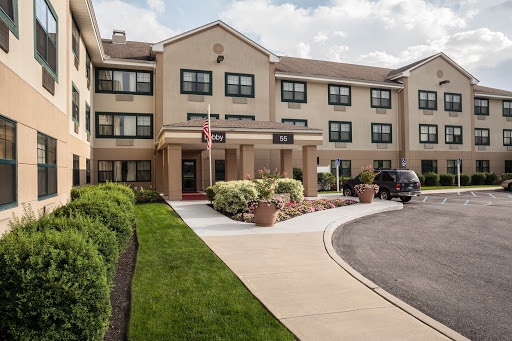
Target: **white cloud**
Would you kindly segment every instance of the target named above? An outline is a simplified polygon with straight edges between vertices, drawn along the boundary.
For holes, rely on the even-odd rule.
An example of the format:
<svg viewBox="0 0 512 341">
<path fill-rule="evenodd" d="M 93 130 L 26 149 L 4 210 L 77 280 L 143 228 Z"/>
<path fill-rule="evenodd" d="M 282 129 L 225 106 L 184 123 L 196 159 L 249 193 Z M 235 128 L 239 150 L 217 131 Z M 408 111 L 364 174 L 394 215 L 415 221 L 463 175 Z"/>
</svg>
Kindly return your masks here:
<svg viewBox="0 0 512 341">
<path fill-rule="evenodd" d="M 151 9 L 158 12 L 158 13 L 162 13 L 165 12 L 165 4 L 163 0 L 146 0 L 147 3 L 150 9 Z"/>
</svg>

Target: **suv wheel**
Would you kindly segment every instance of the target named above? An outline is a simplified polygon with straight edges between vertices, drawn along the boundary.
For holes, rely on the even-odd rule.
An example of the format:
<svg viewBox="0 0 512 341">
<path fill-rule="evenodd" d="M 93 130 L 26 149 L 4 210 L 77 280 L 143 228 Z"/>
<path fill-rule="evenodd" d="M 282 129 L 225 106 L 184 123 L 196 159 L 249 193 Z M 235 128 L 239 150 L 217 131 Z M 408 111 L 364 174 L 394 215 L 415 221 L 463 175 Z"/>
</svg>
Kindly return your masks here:
<svg viewBox="0 0 512 341">
<path fill-rule="evenodd" d="M 347 186 L 343 188 L 343 192 L 344 196 L 353 196 L 353 194 L 352 189 L 348 186 Z"/>
<path fill-rule="evenodd" d="M 382 200 L 391 200 L 390 192 L 389 191 L 384 189 L 379 192 L 379 198 Z"/>
<path fill-rule="evenodd" d="M 408 202 L 413 198 L 411 197 L 400 197 L 400 200 L 403 202 Z"/>
</svg>

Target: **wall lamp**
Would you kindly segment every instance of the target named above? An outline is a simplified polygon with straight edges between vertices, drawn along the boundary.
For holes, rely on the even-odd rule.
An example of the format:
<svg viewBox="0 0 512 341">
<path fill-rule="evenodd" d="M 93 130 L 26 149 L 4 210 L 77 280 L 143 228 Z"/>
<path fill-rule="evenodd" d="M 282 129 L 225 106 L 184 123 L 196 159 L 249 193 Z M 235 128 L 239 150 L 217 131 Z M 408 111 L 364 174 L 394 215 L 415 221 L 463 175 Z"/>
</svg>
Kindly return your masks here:
<svg viewBox="0 0 512 341">
<path fill-rule="evenodd" d="M 440 81 L 439 84 L 440 85 L 446 84 L 450 83 L 450 80 L 442 80 L 444 81 Z"/>
<path fill-rule="evenodd" d="M 223 55 L 219 55 L 217 58 L 217 63 L 219 63 L 224 60 L 224 56 Z"/>
</svg>

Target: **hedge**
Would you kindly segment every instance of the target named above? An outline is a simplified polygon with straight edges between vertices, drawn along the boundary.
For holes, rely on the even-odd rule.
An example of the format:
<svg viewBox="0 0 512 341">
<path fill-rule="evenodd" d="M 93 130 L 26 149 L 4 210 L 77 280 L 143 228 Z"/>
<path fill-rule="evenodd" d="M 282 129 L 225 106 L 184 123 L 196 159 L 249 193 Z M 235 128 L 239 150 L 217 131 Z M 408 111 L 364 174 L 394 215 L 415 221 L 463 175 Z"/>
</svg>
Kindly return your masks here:
<svg viewBox="0 0 512 341">
<path fill-rule="evenodd" d="M 440 174 L 439 177 L 439 182 L 441 186 L 450 186 L 454 184 L 455 180 L 455 175 L 451 174 Z"/>
<path fill-rule="evenodd" d="M 276 192 L 277 194 L 288 193 L 290 194 L 290 200 L 296 202 L 300 202 L 304 200 L 304 188 L 302 182 L 298 180 L 287 178 L 281 178 L 277 180 Z"/>
</svg>

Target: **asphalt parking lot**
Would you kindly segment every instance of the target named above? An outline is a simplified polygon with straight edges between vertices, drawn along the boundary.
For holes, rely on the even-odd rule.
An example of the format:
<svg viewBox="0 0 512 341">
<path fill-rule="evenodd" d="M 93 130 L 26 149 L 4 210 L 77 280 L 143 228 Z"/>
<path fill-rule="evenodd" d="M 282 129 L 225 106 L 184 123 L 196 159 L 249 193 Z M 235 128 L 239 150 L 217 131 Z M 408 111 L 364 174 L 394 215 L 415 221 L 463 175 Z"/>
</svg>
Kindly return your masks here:
<svg viewBox="0 0 512 341">
<path fill-rule="evenodd" d="M 500 190 L 440 194 L 426 192 L 405 204 L 403 210 L 379 214 L 354 221 L 337 229 L 333 235 L 333 245 L 338 255 L 364 276 L 395 296 L 456 331 L 473 340 L 512 340 L 512 226 L 511 221 L 512 193 Z"/>
</svg>

